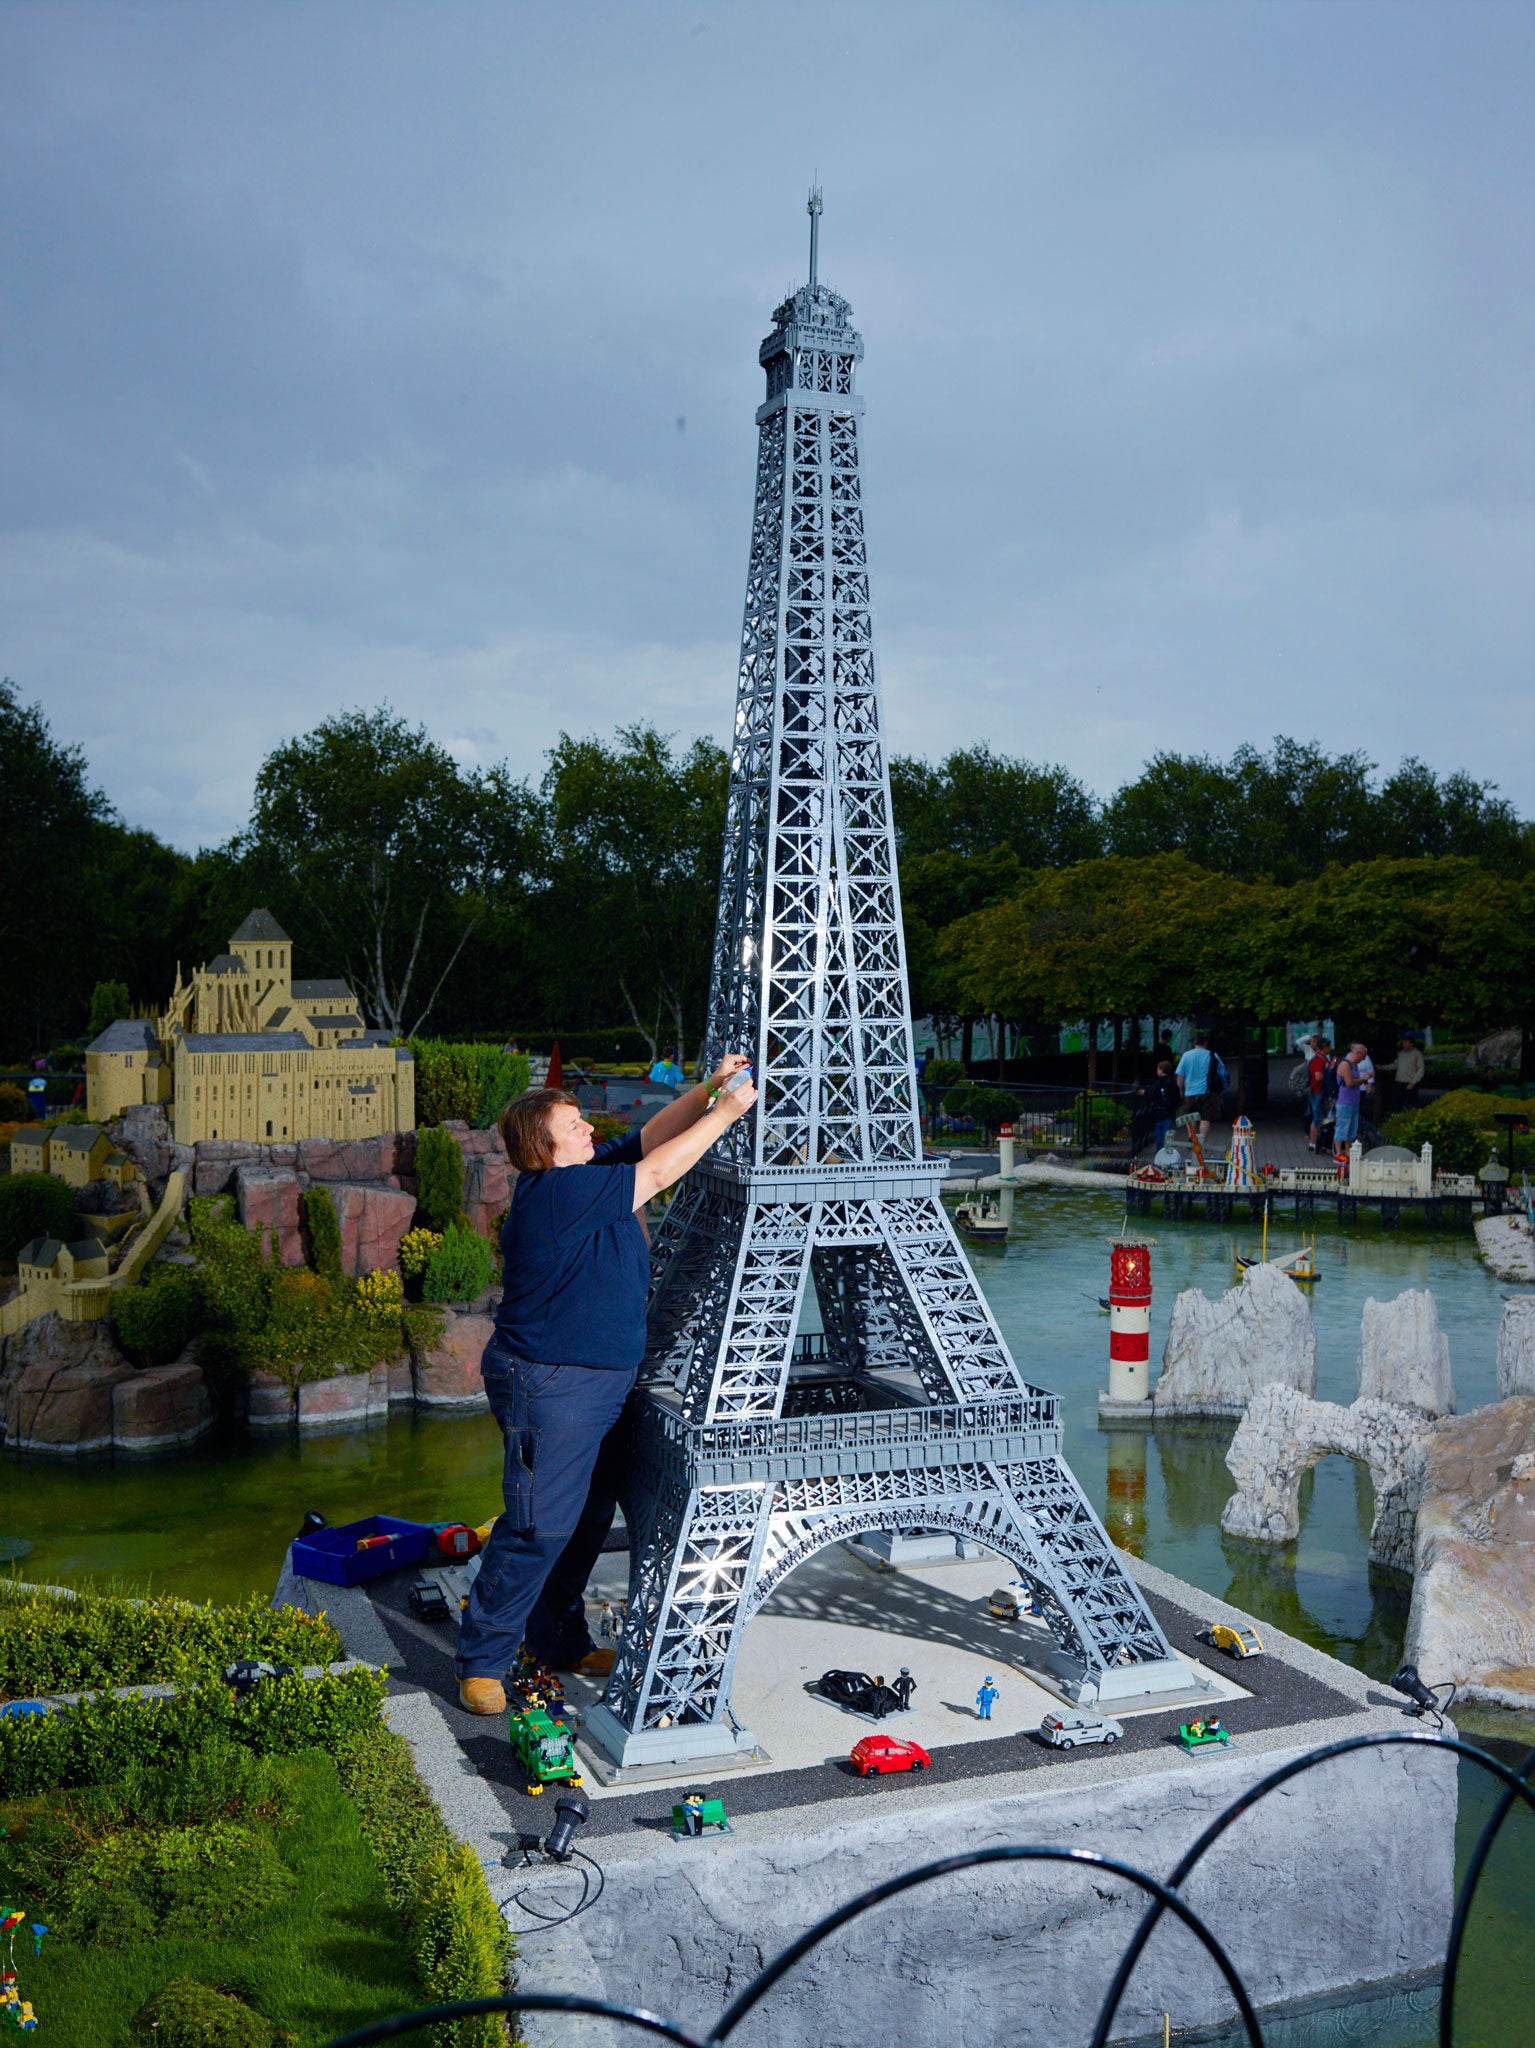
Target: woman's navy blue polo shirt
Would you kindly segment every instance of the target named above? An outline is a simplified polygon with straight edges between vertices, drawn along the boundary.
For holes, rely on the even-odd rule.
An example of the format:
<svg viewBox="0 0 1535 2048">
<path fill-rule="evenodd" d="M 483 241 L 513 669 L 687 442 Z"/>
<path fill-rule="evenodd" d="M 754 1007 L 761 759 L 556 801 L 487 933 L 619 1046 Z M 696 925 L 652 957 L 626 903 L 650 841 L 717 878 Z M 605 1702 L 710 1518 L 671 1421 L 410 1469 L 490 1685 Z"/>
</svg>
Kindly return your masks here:
<svg viewBox="0 0 1535 2048">
<path fill-rule="evenodd" d="M 643 1155 L 638 1132 L 596 1148 L 589 1164 L 518 1173 L 501 1239 L 504 1292 L 496 1317 L 496 1340 L 514 1354 L 536 1362 L 626 1370 L 638 1365 L 645 1351 L 649 1257 L 644 1232 L 634 1212 L 635 1167 Z"/>
</svg>

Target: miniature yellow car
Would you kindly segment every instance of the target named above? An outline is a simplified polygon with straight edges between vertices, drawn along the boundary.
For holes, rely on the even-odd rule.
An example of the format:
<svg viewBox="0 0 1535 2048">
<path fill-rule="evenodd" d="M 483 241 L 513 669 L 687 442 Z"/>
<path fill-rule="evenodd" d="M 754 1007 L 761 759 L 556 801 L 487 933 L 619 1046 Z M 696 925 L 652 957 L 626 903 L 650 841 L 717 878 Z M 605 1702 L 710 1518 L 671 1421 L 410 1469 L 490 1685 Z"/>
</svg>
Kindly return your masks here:
<svg viewBox="0 0 1535 2048">
<path fill-rule="evenodd" d="M 1250 1628 L 1239 1628 L 1223 1622 L 1211 1623 L 1200 1632 L 1205 1640 L 1234 1657 L 1240 1659 L 1264 1653 L 1264 1646 L 1256 1631 Z"/>
</svg>

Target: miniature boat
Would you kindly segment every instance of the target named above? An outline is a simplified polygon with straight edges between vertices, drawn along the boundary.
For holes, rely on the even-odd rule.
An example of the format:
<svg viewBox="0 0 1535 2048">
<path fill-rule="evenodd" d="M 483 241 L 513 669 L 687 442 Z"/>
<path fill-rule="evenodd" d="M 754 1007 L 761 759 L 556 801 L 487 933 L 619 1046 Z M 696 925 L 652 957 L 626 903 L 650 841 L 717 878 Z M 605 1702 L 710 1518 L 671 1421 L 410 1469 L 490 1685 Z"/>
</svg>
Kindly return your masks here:
<svg viewBox="0 0 1535 2048">
<path fill-rule="evenodd" d="M 1320 1277 L 1316 1267 L 1314 1238 L 1308 1243 L 1304 1241 L 1299 1249 L 1269 1257 L 1267 1246 L 1268 1213 L 1264 1209 L 1262 1250 L 1258 1253 L 1238 1251 L 1235 1256 L 1238 1271 L 1244 1273 L 1260 1264 L 1271 1263 L 1283 1270 L 1295 1283 L 1304 1285 L 1316 1283 Z"/>
<path fill-rule="evenodd" d="M 955 1212 L 955 1226 L 963 1236 L 976 1242 L 1005 1244 L 1008 1237 L 1008 1225 L 1001 1213 L 999 1204 L 985 1197 L 973 1197 L 960 1203 Z"/>
</svg>

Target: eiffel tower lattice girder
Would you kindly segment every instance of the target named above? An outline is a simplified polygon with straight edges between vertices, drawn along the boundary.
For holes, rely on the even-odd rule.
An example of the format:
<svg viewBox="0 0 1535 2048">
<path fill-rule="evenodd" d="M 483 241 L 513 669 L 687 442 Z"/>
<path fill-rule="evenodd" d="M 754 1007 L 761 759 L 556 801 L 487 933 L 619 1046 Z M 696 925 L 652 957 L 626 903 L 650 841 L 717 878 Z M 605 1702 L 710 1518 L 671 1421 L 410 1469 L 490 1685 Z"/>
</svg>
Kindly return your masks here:
<svg viewBox="0 0 1535 2048">
<path fill-rule="evenodd" d="M 861 401 L 853 387 L 862 347 L 845 300 L 812 277 L 780 306 L 759 355 L 766 372 L 705 1056 L 748 1052 L 759 1098 L 676 1195 L 653 1248 L 647 1353 L 637 1403 L 637 1454 L 625 1510 L 631 1537 L 630 1605 L 611 1681 L 585 1728 L 621 1763 L 688 1761 L 751 1742 L 730 1711 L 730 1687 L 743 1628 L 786 1575 L 830 1542 L 906 1525 L 948 1531 L 996 1550 L 1033 1586 L 1063 1658 L 1099 1693 L 1167 1690 L 1183 1672 L 1062 1456 L 1058 1401 L 1024 1382 L 941 1206 L 942 1164 L 923 1155 L 862 505 Z M 821 1333 L 802 1330 L 813 1306 Z"/>
</svg>

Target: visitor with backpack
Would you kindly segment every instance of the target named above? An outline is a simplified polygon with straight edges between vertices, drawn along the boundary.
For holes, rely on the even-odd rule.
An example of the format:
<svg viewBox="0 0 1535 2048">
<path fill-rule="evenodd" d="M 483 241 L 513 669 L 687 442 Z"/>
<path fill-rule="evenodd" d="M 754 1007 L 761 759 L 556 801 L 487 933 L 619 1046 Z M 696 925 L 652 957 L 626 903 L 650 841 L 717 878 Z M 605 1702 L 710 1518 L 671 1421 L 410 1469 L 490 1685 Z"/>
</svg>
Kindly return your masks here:
<svg viewBox="0 0 1535 2048">
<path fill-rule="evenodd" d="M 1314 1153 L 1319 1149 L 1324 1118 L 1324 1091 L 1329 1073 L 1334 1067 L 1329 1042 L 1318 1032 L 1310 1038 L 1307 1065 L 1307 1089 L 1309 1101 L 1308 1149 Z M 1335 1096 L 1336 1083 L 1334 1078 L 1333 1091 Z"/>
<path fill-rule="evenodd" d="M 1208 1135 L 1213 1121 L 1222 1114 L 1224 1090 L 1227 1084 L 1227 1072 L 1217 1054 L 1210 1048 L 1208 1032 L 1197 1032 L 1191 1049 L 1184 1053 L 1176 1068 L 1176 1078 L 1185 1110 L 1197 1110 L 1201 1143 Z"/>
</svg>

